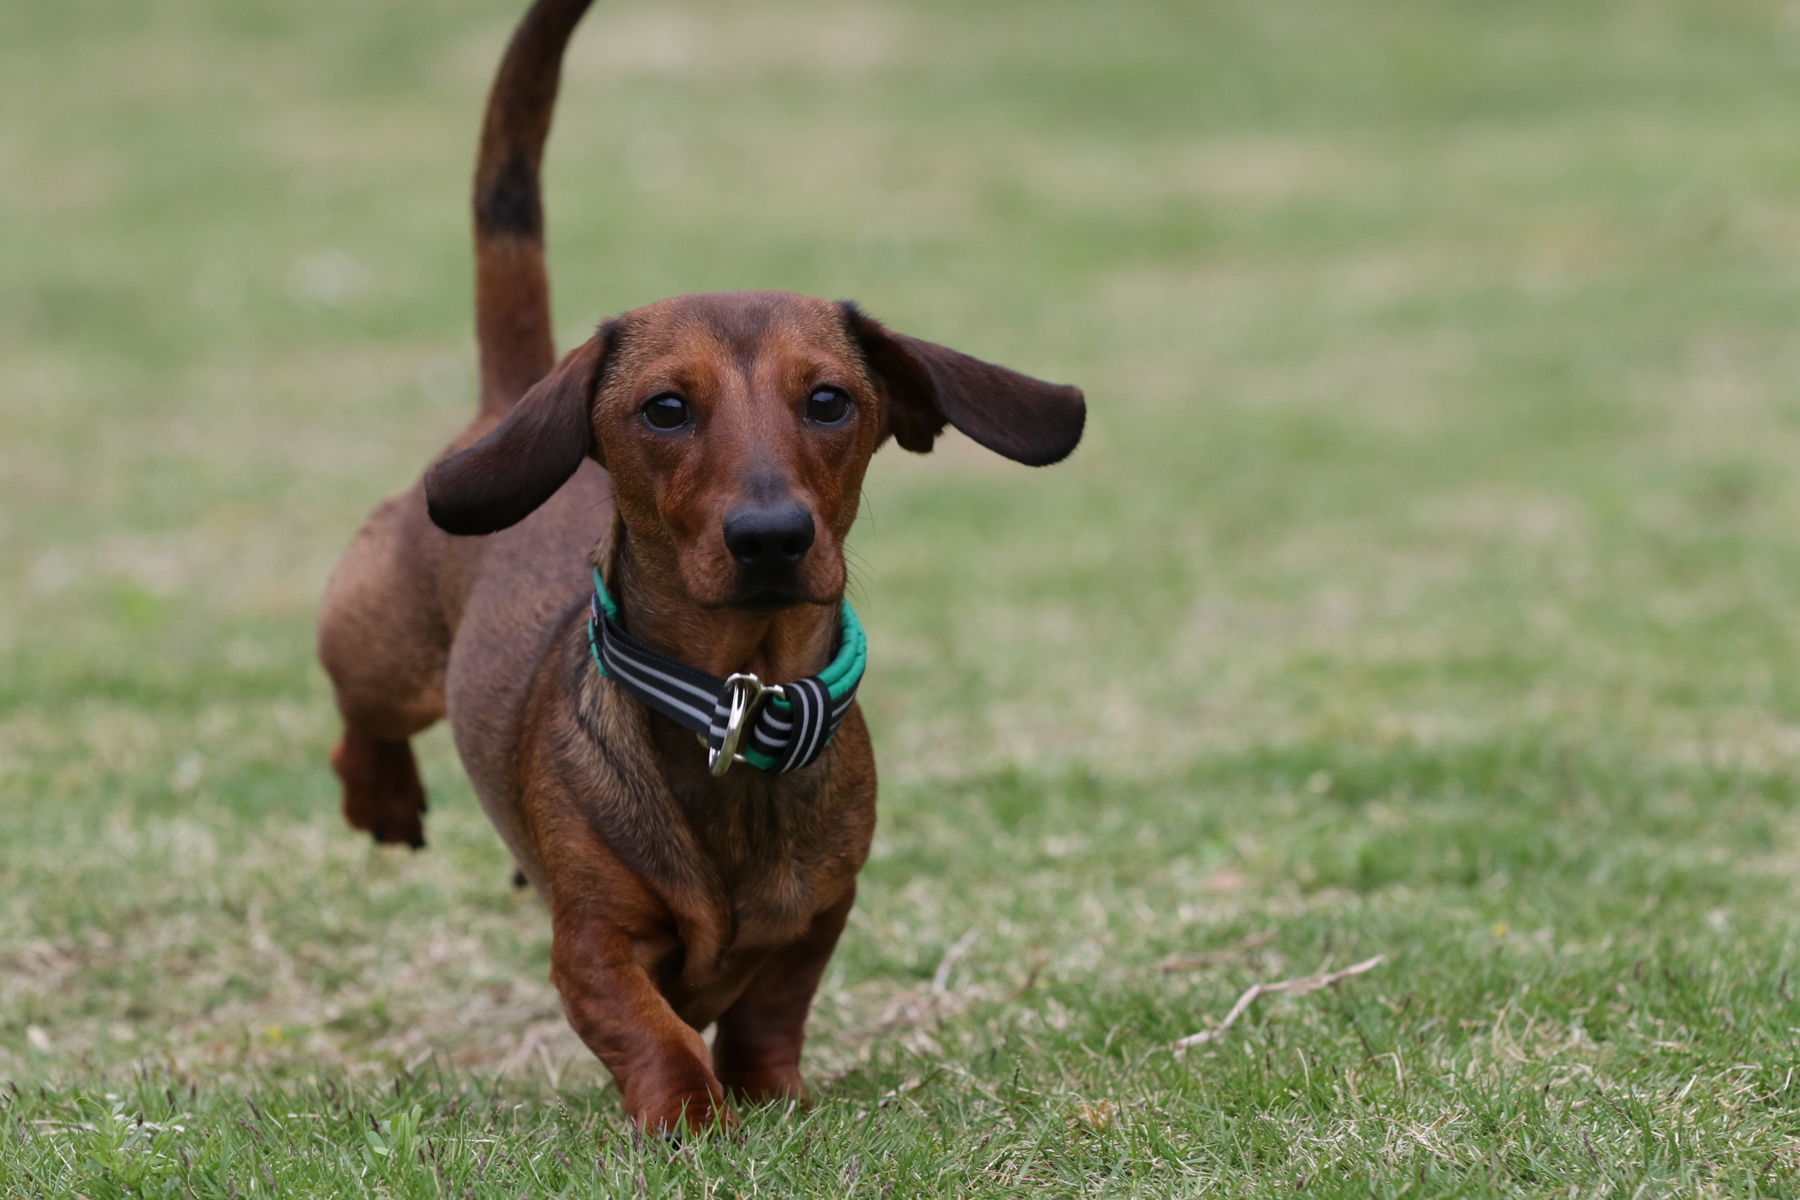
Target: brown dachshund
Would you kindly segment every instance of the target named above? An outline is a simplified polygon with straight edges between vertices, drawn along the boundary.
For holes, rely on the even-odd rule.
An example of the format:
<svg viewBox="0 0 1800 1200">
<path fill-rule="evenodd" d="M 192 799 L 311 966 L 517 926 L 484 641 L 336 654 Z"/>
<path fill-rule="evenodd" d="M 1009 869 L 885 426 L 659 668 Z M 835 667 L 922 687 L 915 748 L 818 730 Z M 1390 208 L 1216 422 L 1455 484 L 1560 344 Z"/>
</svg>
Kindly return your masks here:
<svg viewBox="0 0 1800 1200">
<path fill-rule="evenodd" d="M 684 296 L 614 318 L 558 363 L 552 346 L 537 176 L 565 44 L 589 0 L 536 0 L 507 49 L 487 107 L 474 192 L 481 389 L 479 415 L 416 486 L 382 503 L 333 572 L 322 606 L 319 646 L 346 727 L 333 755 L 347 820 L 379 841 L 422 845 L 425 798 L 408 739 L 445 715 L 481 803 L 552 915 L 552 975 L 573 1028 L 619 1081 L 627 1113 L 640 1129 L 672 1133 L 733 1121 L 728 1102 L 804 1096 L 799 1061 L 809 1003 L 846 920 L 875 823 L 876 776 L 868 732 L 853 699 L 861 632 L 844 604 L 844 547 L 871 454 L 888 439 L 925 453 L 948 423 L 997 453 L 1031 466 L 1059 462 L 1078 444 L 1086 414 L 1082 395 L 886 329 L 850 305 L 773 292 Z M 656 683 L 679 678 L 721 691 L 709 723 L 688 720 Z M 699 1031 L 718 1024 L 710 1054 Z"/>
</svg>

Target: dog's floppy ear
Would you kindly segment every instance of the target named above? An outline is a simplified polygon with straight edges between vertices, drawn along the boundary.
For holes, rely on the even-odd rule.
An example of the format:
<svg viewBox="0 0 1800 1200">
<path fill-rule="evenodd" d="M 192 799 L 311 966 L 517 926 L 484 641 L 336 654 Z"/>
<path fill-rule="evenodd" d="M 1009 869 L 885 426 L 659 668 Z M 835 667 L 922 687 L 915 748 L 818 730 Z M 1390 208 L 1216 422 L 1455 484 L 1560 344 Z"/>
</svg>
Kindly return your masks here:
<svg viewBox="0 0 1800 1200">
<path fill-rule="evenodd" d="M 433 465 L 424 477 L 429 516 L 442 530 L 459 536 L 489 534 L 518 523 L 550 498 L 594 450 L 590 407 L 607 338 L 605 330 L 571 352 L 547 375 L 521 397 L 501 423 L 470 447 Z"/>
<path fill-rule="evenodd" d="M 947 422 L 985 447 L 1015 461 L 1031 466 L 1051 465 L 1067 457 L 1080 441 L 1085 421 L 1085 401 L 1080 388 L 1047 383 L 935 344 L 890 331 L 846 301 L 841 303 L 851 334 L 860 346 L 871 371 L 889 400 L 889 431 L 903 448 L 918 453 L 928 452 Z"/>
</svg>

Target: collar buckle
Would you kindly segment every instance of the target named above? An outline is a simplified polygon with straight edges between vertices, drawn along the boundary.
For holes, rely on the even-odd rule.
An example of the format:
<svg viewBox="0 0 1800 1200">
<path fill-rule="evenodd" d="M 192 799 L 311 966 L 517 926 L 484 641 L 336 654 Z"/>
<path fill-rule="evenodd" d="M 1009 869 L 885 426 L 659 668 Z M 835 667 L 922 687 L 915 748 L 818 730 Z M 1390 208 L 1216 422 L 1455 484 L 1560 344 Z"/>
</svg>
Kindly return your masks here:
<svg viewBox="0 0 1800 1200">
<path fill-rule="evenodd" d="M 756 709 L 767 696 L 786 699 L 782 685 L 766 685 L 753 673 L 736 673 L 725 679 L 725 687 L 729 692 L 727 723 L 719 747 L 715 749 L 709 745 L 708 765 L 713 778 L 723 777 L 735 762 L 747 761 L 736 750 Z"/>
</svg>

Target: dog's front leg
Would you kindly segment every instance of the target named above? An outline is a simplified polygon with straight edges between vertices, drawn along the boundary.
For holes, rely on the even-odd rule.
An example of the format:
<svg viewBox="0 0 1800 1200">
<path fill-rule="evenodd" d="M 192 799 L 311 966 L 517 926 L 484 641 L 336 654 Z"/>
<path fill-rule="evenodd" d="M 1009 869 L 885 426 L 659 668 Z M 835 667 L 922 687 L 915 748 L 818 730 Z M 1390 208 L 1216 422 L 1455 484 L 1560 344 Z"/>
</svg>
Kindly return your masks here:
<svg viewBox="0 0 1800 1200">
<path fill-rule="evenodd" d="M 622 1090 L 625 1110 L 637 1127 L 647 1133 L 670 1135 L 736 1124 L 720 1084 L 710 1067 L 706 1047 L 699 1033 L 679 1018 L 653 982 L 631 936 L 605 915 L 576 909 L 553 913 L 552 980 L 560 992 L 570 1025 L 610 1071 Z"/>
<path fill-rule="evenodd" d="M 815 917 L 805 936 L 774 954 L 761 966 L 740 998 L 720 1017 L 712 1054 L 717 1075 L 733 1097 L 753 1103 L 806 1097 L 799 1066 L 805 1026 L 813 996 L 844 927 L 856 892 L 852 882 L 840 902 Z"/>
</svg>

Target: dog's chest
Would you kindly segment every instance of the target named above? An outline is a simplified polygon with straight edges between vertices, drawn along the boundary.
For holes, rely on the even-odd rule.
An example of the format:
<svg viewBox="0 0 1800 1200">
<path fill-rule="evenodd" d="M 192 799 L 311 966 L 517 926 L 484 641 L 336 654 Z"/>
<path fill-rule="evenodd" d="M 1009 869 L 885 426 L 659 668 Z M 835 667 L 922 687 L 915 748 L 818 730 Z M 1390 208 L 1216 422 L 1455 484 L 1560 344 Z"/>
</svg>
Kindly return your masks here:
<svg viewBox="0 0 1800 1200">
<path fill-rule="evenodd" d="M 686 1017 L 704 1022 L 714 1019 L 768 959 L 806 936 L 821 906 L 821 880 L 809 875 L 796 860 L 746 855 L 740 846 L 713 863 L 721 883 L 700 923 L 716 931 L 717 940 L 710 953 L 691 942 L 679 959 L 680 982 L 670 997 Z"/>
<path fill-rule="evenodd" d="M 748 949 L 785 944 L 802 935 L 822 905 L 818 891 L 820 862 L 825 850 L 815 830 L 778 819 L 720 823 L 702 831 L 700 840 L 719 880 L 727 949 Z"/>
<path fill-rule="evenodd" d="M 710 796 L 711 805 L 684 804 L 698 848 L 708 861 L 724 930 L 723 947 L 734 949 L 784 945 L 804 935 L 817 915 L 837 902 L 854 871 L 857 832 L 856 807 L 825 771 L 772 776 L 738 767 L 720 783 L 728 785 Z"/>
</svg>

